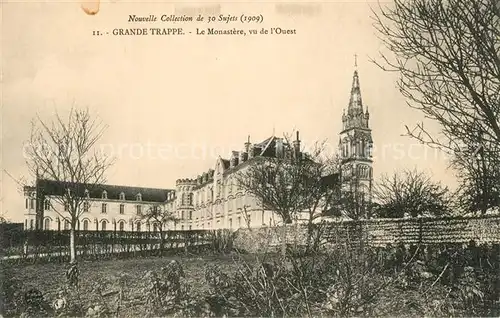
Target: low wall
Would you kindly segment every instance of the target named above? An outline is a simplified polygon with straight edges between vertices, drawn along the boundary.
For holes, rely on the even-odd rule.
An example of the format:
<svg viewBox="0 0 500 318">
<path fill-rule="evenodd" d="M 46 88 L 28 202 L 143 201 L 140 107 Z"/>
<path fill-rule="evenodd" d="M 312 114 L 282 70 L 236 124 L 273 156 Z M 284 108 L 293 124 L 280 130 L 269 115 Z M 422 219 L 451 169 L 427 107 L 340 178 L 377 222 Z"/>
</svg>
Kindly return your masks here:
<svg viewBox="0 0 500 318">
<path fill-rule="evenodd" d="M 422 218 L 406 219 L 382 219 L 347 221 L 334 221 L 315 225 L 315 232 L 322 231 L 321 238 L 322 243 L 333 243 L 358 242 L 362 240 L 370 246 L 385 246 L 389 244 L 422 244 L 426 245 L 450 243 L 465 244 L 473 241 L 477 244 L 494 243 L 500 243 L 500 215 L 493 216 L 471 217 Z M 298 225 L 290 225 L 285 227 L 248 229 L 242 229 L 238 231 L 234 243 L 234 247 L 251 252 L 259 251 L 274 248 L 283 240 L 285 231 L 287 243 L 291 244 L 295 243 L 304 244 L 307 236 L 307 227 Z"/>
</svg>

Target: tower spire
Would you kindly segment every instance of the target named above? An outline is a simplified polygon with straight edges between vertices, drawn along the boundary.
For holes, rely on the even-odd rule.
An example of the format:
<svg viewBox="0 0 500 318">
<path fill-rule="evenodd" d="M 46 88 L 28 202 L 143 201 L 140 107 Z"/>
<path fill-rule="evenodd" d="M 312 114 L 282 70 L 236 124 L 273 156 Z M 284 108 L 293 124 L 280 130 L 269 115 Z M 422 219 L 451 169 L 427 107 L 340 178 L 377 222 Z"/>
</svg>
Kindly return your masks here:
<svg viewBox="0 0 500 318">
<path fill-rule="evenodd" d="M 354 70 L 352 85 L 348 109 L 348 113 L 352 115 L 356 114 L 360 112 L 362 113 L 363 112 L 363 108 L 361 94 L 360 90 L 359 77 L 357 69 Z M 357 58 L 355 61 L 355 65 L 357 65 Z"/>
</svg>

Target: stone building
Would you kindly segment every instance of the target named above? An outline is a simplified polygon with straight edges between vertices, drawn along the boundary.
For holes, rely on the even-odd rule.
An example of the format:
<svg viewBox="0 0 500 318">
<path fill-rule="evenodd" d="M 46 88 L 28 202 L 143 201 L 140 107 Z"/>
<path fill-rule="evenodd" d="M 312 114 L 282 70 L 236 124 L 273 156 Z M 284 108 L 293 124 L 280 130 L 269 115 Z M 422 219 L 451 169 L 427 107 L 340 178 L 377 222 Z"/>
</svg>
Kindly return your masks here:
<svg viewBox="0 0 500 318">
<path fill-rule="evenodd" d="M 62 196 L 69 188 L 78 190 L 82 198 L 80 217 L 77 224 L 77 228 L 82 230 L 119 231 L 135 231 L 154 230 L 155 224 L 150 224 L 144 220 L 140 220 L 139 216 L 152 208 L 164 208 L 166 201 L 175 196 L 175 190 L 110 185 L 88 186 L 81 184 L 76 187 L 58 181 L 39 179 L 33 187 L 29 186 L 24 187 L 25 205 L 25 229 L 32 229 L 61 230 L 70 229 L 69 209 L 56 198 Z M 173 228 L 174 224 L 169 224 Z"/>
<path fill-rule="evenodd" d="M 179 179 L 176 183 L 176 196 L 172 199 L 176 208 L 177 216 L 181 221 L 181 229 L 216 229 L 225 228 L 234 229 L 245 227 L 273 226 L 281 221 L 279 217 L 272 212 L 264 210 L 256 199 L 238 187 L 235 174 L 239 172 L 243 172 L 251 165 L 259 160 L 263 160 L 267 157 L 274 157 L 287 152 L 301 155 L 299 136 L 297 132 L 297 139 L 290 146 L 283 138 L 272 136 L 259 143 L 252 144 L 249 139 L 245 142 L 241 151 L 233 151 L 230 159 L 217 158 L 214 167 L 192 179 Z"/>
<path fill-rule="evenodd" d="M 226 159 L 220 157 L 215 161 L 214 168 L 204 172 L 194 178 L 178 179 L 174 189 L 155 189 L 124 186 L 104 185 L 85 193 L 85 185 L 81 186 L 82 194 L 89 199 L 78 225 L 81 230 L 110 230 L 143 231 L 154 230 L 155 225 L 136 220 L 137 216 L 151 207 L 155 207 L 171 211 L 180 221 L 169 224 L 165 228 L 179 230 L 210 229 L 273 226 L 282 222 L 275 213 L 263 209 L 255 198 L 239 189 L 234 174 L 248 168 L 252 163 L 269 157 L 285 155 L 302 156 L 301 143 L 298 133 L 296 138 L 290 145 L 282 138 L 272 136 L 261 142 L 252 144 L 249 137 L 240 151 L 232 151 L 230 158 Z M 357 198 L 363 205 L 370 202 L 373 182 L 372 155 L 371 151 L 373 143 L 369 120 L 368 108 L 364 109 L 360 88 L 358 71 L 355 69 L 347 111 L 342 114 L 342 129 L 339 140 L 340 168 L 340 175 L 328 176 L 328 182 L 341 182 L 342 194 L 355 193 Z M 25 187 L 26 210 L 25 215 L 25 228 L 39 228 L 55 230 L 69 228 L 69 223 L 55 211 L 61 211 L 64 216 L 65 207 L 50 205 L 55 202 L 54 197 L 64 194 L 65 188 L 64 183 L 47 180 L 38 180 L 36 187 Z"/>
</svg>

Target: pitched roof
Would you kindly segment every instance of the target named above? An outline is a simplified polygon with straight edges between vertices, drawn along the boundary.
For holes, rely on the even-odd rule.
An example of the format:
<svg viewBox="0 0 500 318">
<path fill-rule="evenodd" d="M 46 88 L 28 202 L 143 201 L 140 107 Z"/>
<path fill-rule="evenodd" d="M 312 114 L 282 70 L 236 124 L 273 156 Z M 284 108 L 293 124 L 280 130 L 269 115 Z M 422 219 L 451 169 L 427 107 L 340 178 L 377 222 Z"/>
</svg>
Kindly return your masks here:
<svg viewBox="0 0 500 318">
<path fill-rule="evenodd" d="M 136 187 L 116 185 L 109 185 L 105 184 L 99 185 L 95 185 L 80 183 L 74 183 L 44 179 L 39 179 L 37 182 L 37 189 L 47 195 L 62 195 L 69 189 L 74 192 L 78 193 L 78 195 L 85 196 L 85 190 L 87 190 L 90 198 L 101 199 L 103 191 L 106 191 L 108 199 L 120 199 L 120 193 L 124 193 L 125 196 L 125 200 L 136 200 L 136 197 L 140 192 L 141 196 L 141 201 L 152 202 L 163 202 L 167 200 L 169 192 L 170 193 L 175 191 L 172 189 L 164 189 L 154 188 Z"/>
</svg>

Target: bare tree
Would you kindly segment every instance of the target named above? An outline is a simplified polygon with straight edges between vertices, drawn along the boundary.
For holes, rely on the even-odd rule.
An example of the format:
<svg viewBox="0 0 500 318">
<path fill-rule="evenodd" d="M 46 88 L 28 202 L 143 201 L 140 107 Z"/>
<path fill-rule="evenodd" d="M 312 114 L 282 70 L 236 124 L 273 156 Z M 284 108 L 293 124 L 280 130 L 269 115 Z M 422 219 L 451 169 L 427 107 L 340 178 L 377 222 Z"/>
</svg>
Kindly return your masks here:
<svg viewBox="0 0 500 318">
<path fill-rule="evenodd" d="M 320 215 L 323 207 L 330 198 L 332 188 L 325 185 L 324 177 L 333 172 L 332 161 L 322 157 L 324 148 L 318 143 L 311 152 L 307 153 L 293 148 L 289 137 L 285 136 L 283 142 L 283 151 L 281 155 L 270 157 L 256 157 L 254 162 L 247 168 L 236 175 L 236 180 L 240 188 L 247 193 L 255 197 L 261 204 L 263 209 L 272 211 L 280 217 L 284 224 L 290 224 L 299 217 L 299 213 L 308 212 L 310 223 Z"/>
<path fill-rule="evenodd" d="M 374 197 L 377 204 L 375 212 L 379 217 L 399 218 L 407 216 L 413 217 L 422 216 L 441 216 L 450 213 L 450 194 L 448 189 L 433 181 L 422 172 L 414 170 L 406 170 L 401 172 L 392 174 L 392 176 L 384 175 L 374 187 Z"/>
<path fill-rule="evenodd" d="M 146 212 L 141 214 L 137 216 L 137 219 L 145 221 L 153 224 L 153 229 L 155 229 L 159 232 L 160 238 L 160 251 L 161 255 L 163 254 L 165 238 L 165 232 L 167 229 L 170 222 L 176 224 L 179 220 L 175 215 L 173 211 L 168 210 L 167 208 L 160 205 L 154 205 L 149 207 Z"/>
<path fill-rule="evenodd" d="M 357 220 L 371 217 L 371 201 L 366 199 L 367 194 L 361 190 L 362 188 L 361 181 L 358 175 L 355 174 L 347 180 L 342 180 L 337 191 L 330 202 L 330 206 L 326 214 L 335 217 L 345 217 L 353 220 Z"/>
<path fill-rule="evenodd" d="M 38 116 L 32 123 L 32 129 L 29 141 L 26 146 L 26 162 L 29 169 L 36 181 L 37 201 L 39 207 L 44 201 L 44 196 L 53 194 L 46 193 L 48 189 L 39 186 L 40 180 L 51 180 L 58 184 L 60 192 L 50 198 L 50 207 L 58 213 L 64 219 L 69 218 L 70 226 L 70 259 L 72 263 L 76 260 L 75 231 L 79 218 L 84 211 L 84 206 L 88 201 L 88 193 L 96 189 L 105 182 L 105 172 L 113 162 L 95 148 L 106 127 L 99 120 L 92 118 L 88 109 L 79 110 L 72 107 L 67 118 L 63 118 L 60 114 L 56 113 L 55 119 L 51 122 L 46 122 Z M 37 213 L 43 212 L 43 208 L 38 208 Z M 64 211 L 60 208 L 64 206 Z M 53 204 L 55 201 L 58 205 Z"/>
<path fill-rule="evenodd" d="M 408 100 L 409 105 L 423 112 L 427 118 L 439 125 L 441 131 L 436 134 L 424 127 L 424 123 L 418 123 L 414 129 L 407 128 L 407 134 L 428 145 L 439 148 L 453 155 L 452 165 L 466 178 L 461 181 L 466 188 L 481 188 L 483 194 L 491 191 L 485 187 L 495 184 L 488 181 L 485 173 L 477 174 L 478 169 L 473 167 L 477 151 L 481 149 L 484 161 L 500 163 L 500 156 L 498 146 L 500 142 L 500 55 L 500 6 L 497 0 L 412 0 L 408 1 L 396 0 L 394 4 L 374 12 L 375 27 L 381 39 L 392 54 L 381 54 L 382 62 L 375 62 L 384 70 L 395 71 L 400 74 L 398 85 L 401 92 Z M 484 202 L 480 204 L 482 211 L 487 205 L 488 194 L 480 196 Z"/>
<path fill-rule="evenodd" d="M 284 224 L 290 224 L 307 214 L 308 238 L 306 246 L 309 248 L 313 239 L 315 220 L 324 215 L 325 211 L 329 209 L 330 203 L 338 192 L 338 161 L 328 157 L 325 150 L 325 143 L 316 143 L 308 154 L 302 149 L 298 148 L 297 143 L 292 142 L 290 137 L 285 135 L 282 141 L 283 150 L 271 157 L 255 157 L 253 163 L 236 175 L 236 180 L 240 188 L 257 199 L 264 210 L 271 211 L 281 218 Z M 285 240 L 283 237 L 282 254 L 285 254 L 286 246 Z"/>
</svg>

